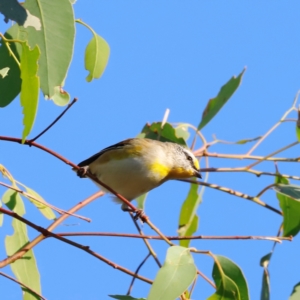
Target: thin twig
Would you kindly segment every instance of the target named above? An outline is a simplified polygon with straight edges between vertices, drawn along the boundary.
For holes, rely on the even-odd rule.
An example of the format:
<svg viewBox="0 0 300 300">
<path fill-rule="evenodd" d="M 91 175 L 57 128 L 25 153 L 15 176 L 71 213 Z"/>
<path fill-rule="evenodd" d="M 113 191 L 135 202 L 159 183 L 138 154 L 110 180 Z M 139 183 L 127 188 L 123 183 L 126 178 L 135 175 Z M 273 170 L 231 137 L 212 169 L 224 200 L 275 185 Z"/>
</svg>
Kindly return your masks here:
<svg viewBox="0 0 300 300">
<path fill-rule="evenodd" d="M 152 281 L 142 276 L 140 276 L 125 268 L 121 266 L 116 264 L 95 252 L 91 250 L 90 250 L 89 246 L 85 246 L 67 239 L 39 226 L 20 216 L 14 212 L 4 209 L 0 207 L 0 212 L 4 214 L 8 215 L 24 223 L 38 231 L 42 233 L 42 240 L 46 237 L 52 237 L 66 243 L 86 252 L 102 261 L 116 269 L 117 269 L 127 274 L 137 278 L 141 280 L 151 284 L 153 282 Z M 27 249 L 30 243 L 25 246 Z M 8 258 L 9 260 L 12 256 Z M 17 253 L 20 252 L 19 250 Z M 0 267 L 2 267 L 1 264 Z M 29 250 L 28 248 L 27 251 Z"/>
<path fill-rule="evenodd" d="M 199 275 L 205 280 L 215 289 L 216 289 L 216 286 L 213 281 L 209 279 L 206 275 L 199 270 L 197 270 L 197 274 Z"/>
<path fill-rule="evenodd" d="M 260 200 L 259 198 L 250 196 L 246 194 L 230 189 L 226 187 L 219 186 L 215 184 L 212 184 L 189 179 L 181 179 L 178 181 L 181 181 L 193 183 L 200 185 L 202 185 L 221 191 L 238 197 L 251 201 L 260 205 L 272 211 L 278 213 L 276 214 L 282 215 L 282 212 L 271 206 Z"/>
<path fill-rule="evenodd" d="M 262 196 L 260 195 L 262 195 L 268 190 L 273 187 L 277 185 L 277 183 L 273 183 L 267 186 L 258 193 L 256 197 L 258 198 Z"/>
<path fill-rule="evenodd" d="M 277 242 L 286 241 L 292 241 L 293 237 L 292 236 L 288 237 L 281 237 L 259 236 L 214 236 L 198 235 L 193 236 L 165 236 L 169 240 L 196 240 L 200 239 L 211 240 L 265 240 Z M 99 236 L 112 237 L 135 238 L 145 239 L 158 240 L 163 240 L 161 236 L 145 235 L 132 234 L 122 233 L 96 232 L 61 232 L 56 234 L 60 236 Z"/>
<path fill-rule="evenodd" d="M 30 142 L 34 142 L 36 140 L 52 127 L 66 112 L 70 109 L 75 102 L 77 102 L 78 99 L 76 98 L 74 98 L 71 103 L 68 104 L 68 105 L 60 115 L 47 127 L 39 134 L 35 137 L 32 139 L 28 141 Z"/>
<path fill-rule="evenodd" d="M 217 153 L 205 152 L 203 153 L 198 150 L 194 153 L 197 157 L 198 156 L 201 154 L 201 156 L 204 156 L 216 158 L 224 158 L 233 159 L 244 160 L 242 159 L 257 160 L 274 161 L 281 162 L 298 162 L 300 161 L 300 157 L 292 158 L 272 157 L 267 157 L 250 155 L 242 154 L 229 154 Z"/>
<path fill-rule="evenodd" d="M 162 265 L 158 259 L 157 255 L 147 239 L 143 239 L 146 246 L 148 248 L 149 252 L 153 257 L 159 267 L 160 269 Z M 136 228 L 142 237 L 144 234 L 137 222 L 137 221 L 133 216 L 131 212 L 130 215 L 130 216 Z"/>
<path fill-rule="evenodd" d="M 253 163 L 246 167 L 249 169 L 250 169 L 262 162 L 266 159 L 266 158 L 271 157 L 275 155 L 292 147 L 300 143 L 298 142 L 300 141 L 296 141 L 292 143 L 284 147 L 283 147 L 276 151 L 264 157 L 260 160 Z"/>
<path fill-rule="evenodd" d="M 277 173 L 267 172 L 259 171 L 251 169 L 247 169 L 246 167 L 240 167 L 238 168 L 204 168 L 200 169 L 200 172 L 204 173 L 205 172 L 241 172 L 250 173 L 255 175 L 258 177 L 262 175 L 273 176 L 279 176 L 285 178 L 297 180 L 300 180 L 300 178 L 299 176 L 289 175 Z"/>
<path fill-rule="evenodd" d="M 294 109 L 299 96 L 299 91 L 298 91 L 293 101 L 292 107 L 287 110 L 278 122 L 267 131 L 257 143 L 248 151 L 247 155 L 250 155 L 265 139 L 268 136 L 285 120 L 289 113 L 293 111 Z"/>
<path fill-rule="evenodd" d="M 142 262 L 140 264 L 136 270 L 135 273 L 136 276 L 143 265 L 144 265 L 147 260 L 151 255 L 151 253 L 149 252 Z M 130 295 L 134 282 L 136 278 L 137 277 L 133 277 L 127 293 L 126 295 Z"/>
<path fill-rule="evenodd" d="M 38 297 L 43 300 L 46 300 L 46 298 L 45 298 L 37 292 L 31 288 L 27 285 L 8 275 L 2 272 L 0 272 L 0 275 L 9 279 L 12 281 L 13 281 L 22 286 L 26 289 L 27 289 L 32 293 Z"/>
<path fill-rule="evenodd" d="M 1 185 L 17 192 L 25 196 L 26 197 L 38 202 L 39 203 L 50 208 L 54 210 L 60 214 L 68 214 L 71 216 L 76 217 L 85 221 L 90 222 L 91 222 L 91 219 L 76 214 L 72 214 L 62 209 L 56 207 L 46 202 L 44 202 L 35 197 L 28 193 L 24 191 L 13 186 L 8 185 L 2 182 L 0 182 L 0 186 Z"/>
<path fill-rule="evenodd" d="M 22 257 L 24 255 L 31 249 L 47 237 L 43 234 L 41 234 L 20 249 L 14 254 L 1 261 L 0 262 L 0 268 L 2 268 L 7 265 Z M 73 213 L 77 211 L 83 207 L 87 205 L 98 198 L 104 195 L 104 192 L 100 191 L 98 191 L 98 192 L 89 197 L 76 205 L 67 212 L 72 213 Z M 65 215 L 62 215 L 57 219 L 47 228 L 45 232 L 52 231 L 60 224 L 66 219 L 70 216 L 67 214 L 63 214 Z M 34 225 L 32 226 L 37 226 L 37 229 L 44 230 L 44 229 L 28 221 L 30 223 L 26 224 L 29 226 Z M 21 220 L 20 217 L 19 220 Z M 14 212 L 9 212 L 12 213 Z"/>
</svg>

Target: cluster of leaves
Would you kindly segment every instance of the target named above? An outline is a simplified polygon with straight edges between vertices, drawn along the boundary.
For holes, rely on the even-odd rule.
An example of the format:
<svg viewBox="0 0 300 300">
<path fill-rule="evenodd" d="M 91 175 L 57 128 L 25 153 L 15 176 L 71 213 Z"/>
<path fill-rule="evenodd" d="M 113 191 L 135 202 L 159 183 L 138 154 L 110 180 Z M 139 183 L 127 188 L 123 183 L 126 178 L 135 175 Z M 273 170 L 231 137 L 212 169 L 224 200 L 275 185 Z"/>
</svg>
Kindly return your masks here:
<svg viewBox="0 0 300 300">
<path fill-rule="evenodd" d="M 101 76 L 107 64 L 110 50 L 108 45 L 104 39 L 95 33 L 93 29 L 80 20 L 75 20 L 72 3 L 68 0 L 62 0 L 51 1 L 51 6 L 47 1 L 27 0 L 22 7 L 17 1 L 10 1 L 1 6 L 0 11 L 8 18 L 17 21 L 3 36 L 1 33 L 0 60 L 0 107 L 5 107 L 13 101 L 19 94 L 24 116 L 23 120 L 24 128 L 22 136 L 23 142 L 29 134 L 33 126 L 38 107 L 39 91 L 41 90 L 46 99 L 52 99 L 56 105 L 65 106 L 70 101 L 70 95 L 63 88 L 67 74 L 72 58 L 75 39 L 75 21 L 91 30 L 93 36 L 86 48 L 85 55 L 85 68 L 90 72 L 85 80 L 90 81 Z"/>
</svg>

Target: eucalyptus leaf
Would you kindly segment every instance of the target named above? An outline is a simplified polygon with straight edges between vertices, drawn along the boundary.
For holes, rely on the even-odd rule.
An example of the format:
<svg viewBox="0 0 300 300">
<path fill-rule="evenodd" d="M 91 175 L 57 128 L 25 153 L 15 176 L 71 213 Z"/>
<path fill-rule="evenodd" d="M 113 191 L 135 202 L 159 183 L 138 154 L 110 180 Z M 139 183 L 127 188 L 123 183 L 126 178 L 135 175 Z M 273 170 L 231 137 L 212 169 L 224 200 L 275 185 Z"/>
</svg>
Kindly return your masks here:
<svg viewBox="0 0 300 300">
<path fill-rule="evenodd" d="M 35 119 L 37 111 L 38 105 L 39 89 L 40 83 L 38 75 L 37 77 L 38 66 L 38 62 L 40 55 L 39 47 L 35 46 L 31 51 L 27 43 L 22 43 L 21 68 L 21 76 L 22 82 L 20 99 L 23 110 L 24 117 L 23 122 L 24 127 L 22 137 L 22 144 L 25 140 L 29 134 L 33 126 Z"/>
<path fill-rule="evenodd" d="M 198 217 L 196 214 L 197 209 L 200 201 L 198 193 L 198 185 L 194 184 L 192 184 L 191 183 L 189 192 L 181 208 L 179 220 L 179 228 L 178 230 L 179 236 L 191 236 L 197 231 L 198 227 Z M 187 247 L 189 246 L 190 242 L 190 240 L 180 240 L 179 242 L 180 246 Z"/>
<path fill-rule="evenodd" d="M 18 280 L 31 288 L 35 291 L 40 294 L 41 293 L 40 276 L 37 267 L 36 261 L 34 255 L 33 250 L 29 250 L 22 258 L 15 261 L 14 263 L 10 264 L 12 270 Z M 8 257 L 17 252 L 20 248 L 24 247 L 29 241 L 26 225 L 13 217 L 12 224 L 14 231 L 11 236 L 6 236 L 5 241 L 5 246 Z M 25 213 L 24 205 L 19 193 L 18 193 L 10 189 L 4 193 L 2 200 L 12 210 L 16 213 L 21 216 Z M 40 298 L 25 288 L 21 287 L 23 291 L 23 299 L 28 300 L 36 300 Z"/>
<path fill-rule="evenodd" d="M 21 46 L 16 43 L 10 43 L 10 48 L 13 53 L 18 61 L 17 63 L 13 57 L 9 52 L 3 40 L 1 40 L 0 51 L 0 69 L 9 68 L 9 72 L 4 78 L 0 78 L 0 107 L 4 107 L 11 103 L 17 96 L 20 93 L 21 87 L 20 69 L 18 64 L 19 63 L 20 57 L 18 50 L 17 49 L 21 50 Z M 18 32 L 19 34 L 18 25 L 14 25 L 6 32 L 4 36 L 8 39 L 19 39 Z"/>
<path fill-rule="evenodd" d="M 208 300 L 243 300 L 249 300 L 249 295 L 247 283 L 243 274 L 240 268 L 233 262 L 227 258 L 223 256 L 218 255 L 214 255 L 215 262 L 214 265 L 212 275 L 216 285 L 216 291 L 213 295 L 208 298 Z"/>
<path fill-rule="evenodd" d="M 177 143 L 181 145 L 186 146 L 186 142 L 185 141 L 182 137 L 178 137 L 175 130 L 170 123 L 166 123 L 162 126 L 162 122 L 155 122 L 150 125 L 151 124 L 146 124 L 142 130 L 140 137 L 148 138 L 156 140 L 159 140 L 163 142 L 167 142 L 165 141 Z"/>
<path fill-rule="evenodd" d="M 300 282 L 296 284 L 293 289 L 292 293 L 289 298 L 288 300 L 299 300 L 300 298 Z"/>
<path fill-rule="evenodd" d="M 146 300 L 173 300 L 180 296 L 191 284 L 196 277 L 197 269 L 194 263 L 194 261 L 189 249 L 179 246 L 173 246 L 168 249 L 166 259 L 164 265 L 159 270 L 153 283 L 148 296 Z"/>
<path fill-rule="evenodd" d="M 245 69 L 236 77 L 232 77 L 226 84 L 222 86 L 218 94 L 215 98 L 210 99 L 203 113 L 201 122 L 200 123 L 198 127 L 198 130 L 200 130 L 210 122 L 212 118 L 216 115 L 223 106 L 230 98 L 240 85 Z"/>
<path fill-rule="evenodd" d="M 89 71 L 89 73 L 86 79 L 89 82 L 93 80 L 94 79 L 100 78 L 104 72 L 108 62 L 110 51 L 109 45 L 107 43 L 102 37 L 98 35 L 92 30 L 93 36 L 89 43 L 88 44 L 85 51 L 85 69 Z"/>
<path fill-rule="evenodd" d="M 135 298 L 131 296 L 125 295 L 109 295 L 109 297 L 120 300 L 146 300 L 146 298 Z"/>
<path fill-rule="evenodd" d="M 300 229 L 300 186 L 294 185 L 290 185 L 288 179 L 278 176 L 276 176 L 275 182 L 279 184 L 273 188 L 277 192 L 276 195 L 279 201 L 280 206 L 283 212 L 283 236 L 296 236 Z"/>
<path fill-rule="evenodd" d="M 28 9 L 32 14 L 40 19 L 43 27 L 38 31 L 31 27 L 21 29 L 22 33 L 22 40 L 27 40 L 30 47 L 38 46 L 41 52 L 41 56 L 39 62 L 39 67 L 38 74 L 40 77 L 40 84 L 42 91 L 46 98 L 52 99 L 54 92 L 54 88 L 58 86 L 62 86 L 66 76 L 72 58 L 75 33 L 75 27 L 73 7 L 69 0 L 54 0 L 50 1 L 46 0 L 27 0 L 24 4 L 24 8 Z"/>
</svg>

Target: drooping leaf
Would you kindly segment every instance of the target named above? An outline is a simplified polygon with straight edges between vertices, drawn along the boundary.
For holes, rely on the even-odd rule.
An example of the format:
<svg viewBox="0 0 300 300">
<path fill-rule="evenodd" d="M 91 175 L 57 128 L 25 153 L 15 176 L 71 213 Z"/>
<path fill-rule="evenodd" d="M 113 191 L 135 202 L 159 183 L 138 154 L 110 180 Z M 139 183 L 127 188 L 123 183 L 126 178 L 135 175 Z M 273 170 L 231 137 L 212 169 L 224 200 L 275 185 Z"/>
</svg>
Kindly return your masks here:
<svg viewBox="0 0 300 300">
<path fill-rule="evenodd" d="M 213 295 L 208 298 L 208 300 L 249 300 L 249 294 L 248 290 L 247 283 L 241 270 L 236 264 L 227 258 L 219 255 L 214 256 L 215 261 L 212 274 L 214 280 L 216 285 L 217 290 Z"/>
<path fill-rule="evenodd" d="M 17 96 L 20 93 L 21 87 L 20 68 L 15 60 L 10 54 L 3 40 L 1 40 L 0 53 L 0 69 L 8 67 L 9 71 L 8 75 L 4 78 L 0 78 L 0 107 L 4 107 L 11 103 Z M 17 39 L 19 38 L 18 33 L 18 25 L 13 25 L 5 34 L 5 36 L 8 40 L 13 38 Z M 22 47 L 16 43 L 10 43 L 10 48 L 16 57 L 19 63 L 20 57 L 18 53 L 17 49 Z"/>
<path fill-rule="evenodd" d="M 33 126 L 35 119 L 37 111 L 38 106 L 39 90 L 39 77 L 37 76 L 38 66 L 38 60 L 40 56 L 39 48 L 35 45 L 34 49 L 30 50 L 26 42 L 22 44 L 21 67 L 21 76 L 22 82 L 20 99 L 23 110 L 24 117 L 23 122 L 24 127 L 22 135 L 22 144 L 25 140 L 29 134 Z"/>
<path fill-rule="evenodd" d="M 43 27 L 38 31 L 31 27 L 24 29 L 23 27 L 20 33 L 22 40 L 27 40 L 30 47 L 38 46 L 41 52 L 39 63 L 38 75 L 40 78 L 40 84 L 42 91 L 46 98 L 52 99 L 54 92 L 54 88 L 58 86 L 62 86 L 70 64 L 73 53 L 75 30 L 73 7 L 69 0 L 54 0 L 50 1 L 46 0 L 28 0 L 24 3 L 24 7 L 29 10 L 32 14 L 40 19 Z"/>
<path fill-rule="evenodd" d="M 193 258 L 190 252 L 187 248 L 179 246 L 173 246 L 168 249 L 166 259 L 164 264 L 158 272 L 148 295 L 147 300 L 173 300 L 180 296 L 191 284 L 195 278 L 197 269 L 194 263 Z"/>
<path fill-rule="evenodd" d="M 9 189 L 7 189 L 4 193 L 2 199 L 3 203 L 11 210 L 15 212 L 19 215 L 21 216 L 25 214 L 25 207 L 22 200 L 20 196 L 16 191 Z"/>
<path fill-rule="evenodd" d="M 262 285 L 261 292 L 260 300 L 270 300 L 270 279 L 268 267 L 269 262 L 273 253 L 274 252 L 271 252 L 261 258 L 260 265 L 264 268 L 263 271 Z"/>
<path fill-rule="evenodd" d="M 38 293 L 41 293 L 40 276 L 37 267 L 36 261 L 32 250 L 29 250 L 22 258 L 17 260 L 10 265 L 13 272 L 18 280 L 31 288 Z M 22 247 L 28 243 L 27 229 L 25 224 L 13 218 L 12 224 L 14 231 L 13 235 L 5 237 L 5 243 L 6 251 L 8 256 L 12 255 Z M 24 291 L 23 299 L 28 300 L 36 300 L 40 298 L 25 288 L 22 287 L 23 293 Z"/>
<path fill-rule="evenodd" d="M 7 76 L 9 69 L 10 68 L 6 67 L 2 69 L 0 69 L 0 75 L 3 79 L 4 78 Z"/>
<path fill-rule="evenodd" d="M 110 51 L 109 45 L 107 43 L 102 37 L 98 35 L 92 29 L 93 36 L 89 43 L 88 44 L 85 51 L 85 69 L 90 72 L 86 78 L 86 80 L 89 82 L 93 80 L 101 77 L 107 65 L 109 57 Z"/>
<path fill-rule="evenodd" d="M 199 186 L 195 184 L 191 184 L 189 192 L 181 208 L 179 220 L 179 228 L 178 230 L 179 236 L 189 236 L 193 235 L 193 233 L 197 231 L 198 225 L 198 218 L 196 214 L 197 208 L 199 204 L 198 187 Z M 180 239 L 179 244 L 184 247 L 188 247 L 189 246 L 190 240 L 181 240 Z"/>
<path fill-rule="evenodd" d="M 165 123 L 163 127 L 161 122 L 155 122 L 150 125 L 146 124 L 142 130 L 141 134 L 138 136 L 151 139 L 158 140 L 165 142 L 167 141 L 177 143 L 181 145 L 186 146 L 186 144 L 185 140 L 181 137 L 177 137 L 175 130 L 170 123 Z"/>
<path fill-rule="evenodd" d="M 29 250 L 22 258 L 15 261 L 14 263 L 10 264 L 12 270 L 18 280 L 31 288 L 35 291 L 40 294 L 41 293 L 40 276 L 37 267 L 36 261 L 32 250 Z M 21 248 L 26 245 L 29 241 L 26 225 L 13 217 L 12 224 L 14 231 L 11 236 L 6 236 L 5 240 L 5 244 L 7 255 L 10 256 L 17 252 Z M 12 210 L 21 216 L 25 213 L 25 210 L 23 202 L 20 196 L 17 192 L 11 190 L 7 190 L 3 196 L 3 202 Z M 28 300 L 36 300 L 40 298 L 25 288 L 21 287 L 24 293 L 23 295 L 23 299 Z"/>
<path fill-rule="evenodd" d="M 188 130 L 188 126 L 184 126 L 184 124 L 178 124 L 180 125 L 175 128 L 175 133 L 178 138 L 183 138 L 186 142 L 189 139 L 190 135 L 189 131 Z"/>
<path fill-rule="evenodd" d="M 280 183 L 273 189 L 277 192 L 276 195 L 279 201 L 280 206 L 283 212 L 283 236 L 293 236 L 297 235 L 300 229 L 300 186 L 294 185 L 290 185 L 287 179 L 276 175 L 276 183 Z"/>
<path fill-rule="evenodd" d="M 215 98 L 210 99 L 203 113 L 201 122 L 200 123 L 197 130 L 201 130 L 207 123 L 211 121 L 211 120 L 218 112 L 223 106 L 230 98 L 239 86 L 241 82 L 242 77 L 245 71 L 245 69 L 236 77 L 232 77 L 226 84 L 222 86 L 218 94 Z"/>
<path fill-rule="evenodd" d="M 54 94 L 52 98 L 56 105 L 60 106 L 64 106 L 68 104 L 70 101 L 70 97 L 69 93 L 62 89 L 62 87 L 58 86 L 54 88 Z"/>
<path fill-rule="evenodd" d="M 124 300 L 146 300 L 146 298 L 136 298 L 126 295 L 107 295 L 110 297 L 115 299 Z"/>
<path fill-rule="evenodd" d="M 39 210 L 47 219 L 52 220 L 56 218 L 56 217 L 52 209 L 48 206 L 46 205 L 48 204 L 38 193 L 22 184 L 26 190 L 26 192 L 40 201 L 40 202 L 37 201 L 25 195 L 23 196 L 25 197 L 39 209 Z M 46 204 L 43 204 L 44 203 Z"/>
<path fill-rule="evenodd" d="M 139 209 L 145 210 L 145 203 L 148 193 L 146 193 L 136 198 L 137 206 L 138 210 Z"/>
<path fill-rule="evenodd" d="M 288 300 L 299 300 L 300 298 L 300 282 L 298 283 L 294 286 L 294 287 L 291 295 Z"/>
</svg>

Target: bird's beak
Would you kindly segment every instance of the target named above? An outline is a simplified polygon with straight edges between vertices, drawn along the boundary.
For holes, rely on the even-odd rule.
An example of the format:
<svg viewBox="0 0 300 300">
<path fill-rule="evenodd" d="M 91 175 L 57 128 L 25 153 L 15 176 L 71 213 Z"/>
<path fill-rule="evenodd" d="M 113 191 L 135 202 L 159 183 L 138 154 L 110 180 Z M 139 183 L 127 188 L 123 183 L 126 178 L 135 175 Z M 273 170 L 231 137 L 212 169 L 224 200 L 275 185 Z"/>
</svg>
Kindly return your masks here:
<svg viewBox="0 0 300 300">
<path fill-rule="evenodd" d="M 194 174 L 196 177 L 201 179 L 202 177 L 200 171 L 195 171 L 195 174 Z"/>
</svg>

